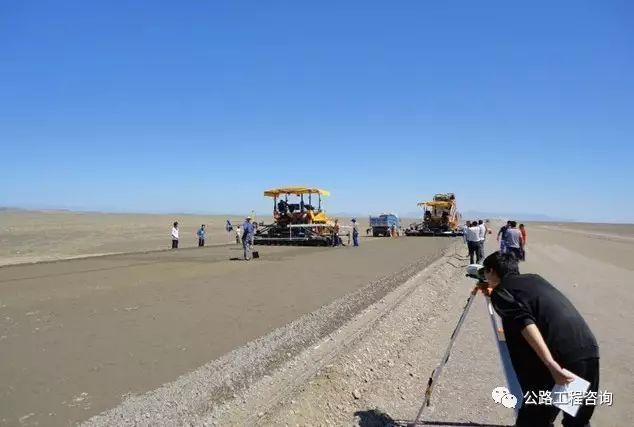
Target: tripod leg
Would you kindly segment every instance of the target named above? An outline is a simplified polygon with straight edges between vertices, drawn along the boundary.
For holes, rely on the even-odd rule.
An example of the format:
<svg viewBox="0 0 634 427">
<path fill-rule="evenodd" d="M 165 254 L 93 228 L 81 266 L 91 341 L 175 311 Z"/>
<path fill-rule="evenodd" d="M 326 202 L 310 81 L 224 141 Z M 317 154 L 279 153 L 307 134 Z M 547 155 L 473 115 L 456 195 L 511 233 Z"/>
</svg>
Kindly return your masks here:
<svg viewBox="0 0 634 427">
<path fill-rule="evenodd" d="M 506 379 L 509 390 L 517 399 L 518 403 L 514 409 L 516 414 L 517 415 L 522 405 L 523 399 L 523 393 L 515 372 L 513 368 L 501 323 L 499 322 L 496 314 L 493 309 L 490 297 L 486 296 L 487 304 L 492 326 L 498 349 L 502 366 Z"/>
<path fill-rule="evenodd" d="M 457 324 L 451 336 L 449 344 L 441 361 L 437 367 L 433 371 L 428 381 L 428 385 L 425 392 L 423 404 L 421 406 L 413 423 L 408 425 L 413 426 L 419 422 L 425 407 L 430 405 L 430 400 L 433 387 L 449 358 L 452 349 L 459 332 L 463 324 L 469 310 L 477 294 L 476 290 L 474 290 L 469 297 Z"/>
</svg>

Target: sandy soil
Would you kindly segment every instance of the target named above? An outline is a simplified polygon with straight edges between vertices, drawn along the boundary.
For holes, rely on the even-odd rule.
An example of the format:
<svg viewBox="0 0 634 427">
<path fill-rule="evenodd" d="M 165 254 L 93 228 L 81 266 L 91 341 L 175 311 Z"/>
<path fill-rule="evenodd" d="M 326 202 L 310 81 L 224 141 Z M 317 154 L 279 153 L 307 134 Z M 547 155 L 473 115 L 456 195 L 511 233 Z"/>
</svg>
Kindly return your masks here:
<svg viewBox="0 0 634 427">
<path fill-rule="evenodd" d="M 544 222 L 536 222 L 534 223 L 530 223 L 530 226 L 536 226 L 543 229 L 551 229 L 555 228 L 561 230 L 580 232 L 589 235 L 602 234 L 617 238 L 630 237 L 634 237 L 634 224 L 617 224 L 595 223 L 566 223 Z"/>
<path fill-rule="evenodd" d="M 243 222 L 243 217 L 237 216 L 154 215 L 138 214 L 112 214 L 61 212 L 9 211 L 0 211 L 0 265 L 47 260 L 53 260 L 88 255 L 165 249 L 171 246 L 171 229 L 173 221 L 180 221 L 180 247 L 197 247 L 196 231 L 201 224 L 206 224 L 208 235 L 208 244 L 226 243 L 229 239 L 224 227 L 227 219 L 231 219 L 234 224 Z"/>
<path fill-rule="evenodd" d="M 235 235 L 228 236 L 225 230 L 226 219 L 230 219 L 234 225 L 243 223 L 243 215 L 186 215 L 178 214 L 170 215 L 55 212 L 0 210 L 0 265 L 63 259 L 101 254 L 124 253 L 166 249 L 171 246 L 171 229 L 173 221 L 180 221 L 180 247 L 197 247 L 196 232 L 202 223 L 206 224 L 207 232 L 207 245 L 228 243 Z M 367 217 L 359 217 L 359 225 L 364 235 L 368 222 Z M 257 221 L 267 222 L 271 219 L 269 215 L 256 216 Z M 342 224 L 348 224 L 350 219 L 341 217 Z M 403 219 L 403 225 L 408 224 L 414 220 Z"/>
<path fill-rule="evenodd" d="M 182 249 L 175 251 L 109 256 L 51 263 L 0 267 L 0 422 L 14 426 L 18 421 L 25 425 L 63 425 L 82 420 L 118 404 L 124 396 L 152 390 L 300 317 L 366 286 L 370 286 L 365 292 L 323 316 L 324 322 L 314 329 L 302 329 L 296 343 L 285 348 L 283 360 L 295 354 L 303 345 L 334 330 L 361 309 L 383 296 L 440 255 L 449 239 L 369 239 L 359 248 L 303 248 L 259 247 L 261 259 L 250 263 L 229 260 L 242 254 L 237 246 Z M 273 357 L 267 370 L 281 361 Z M 376 282 L 385 276 L 391 280 Z"/>
</svg>

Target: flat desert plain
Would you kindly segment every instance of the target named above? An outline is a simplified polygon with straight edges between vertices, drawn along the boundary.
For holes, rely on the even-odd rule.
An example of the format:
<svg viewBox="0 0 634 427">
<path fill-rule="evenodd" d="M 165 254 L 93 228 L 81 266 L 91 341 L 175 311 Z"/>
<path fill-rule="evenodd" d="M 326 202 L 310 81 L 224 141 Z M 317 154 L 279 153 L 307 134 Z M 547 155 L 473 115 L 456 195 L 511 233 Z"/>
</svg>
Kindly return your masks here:
<svg viewBox="0 0 634 427">
<path fill-rule="evenodd" d="M 0 211 L 0 265 L 56 260 L 106 254 L 136 252 L 168 249 L 171 245 L 171 230 L 174 220 L 180 223 L 180 248 L 197 247 L 196 232 L 201 224 L 205 224 L 207 231 L 207 245 L 225 244 L 235 240 L 235 234 L 228 234 L 225 230 L 226 221 L 230 220 L 234 226 L 242 223 L 246 214 L 242 215 L 231 214 L 227 215 L 153 214 L 128 214 L 68 212 L 64 211 L 33 211 L 8 209 Z M 368 222 L 366 216 L 357 219 L 363 236 Z M 271 219 L 271 215 L 256 215 L 256 221 L 268 223 Z M 340 223 L 349 225 L 351 218 L 341 217 Z M 409 225 L 414 219 L 402 219 L 403 226 Z"/>
<path fill-rule="evenodd" d="M 240 224 L 245 218 L 237 215 L 221 216 L 185 215 L 181 214 L 165 215 L 93 213 L 72 212 L 0 210 L 0 265 L 29 262 L 46 261 L 93 255 L 166 249 L 171 246 L 171 230 L 173 221 L 180 221 L 180 246 L 185 248 L 197 246 L 196 230 L 204 223 L 208 229 L 208 244 L 225 244 L 231 239 L 225 231 L 226 220 L 230 219 L 233 224 Z"/>
</svg>

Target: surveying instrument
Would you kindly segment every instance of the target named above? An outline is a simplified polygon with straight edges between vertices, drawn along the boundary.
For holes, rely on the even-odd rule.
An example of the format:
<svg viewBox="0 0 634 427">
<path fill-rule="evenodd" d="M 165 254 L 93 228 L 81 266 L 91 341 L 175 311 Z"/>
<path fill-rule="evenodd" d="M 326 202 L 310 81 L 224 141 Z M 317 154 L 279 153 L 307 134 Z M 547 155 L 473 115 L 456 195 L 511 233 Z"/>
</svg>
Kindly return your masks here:
<svg viewBox="0 0 634 427">
<path fill-rule="evenodd" d="M 466 276 L 477 280 L 476 284 L 472 290 L 456 326 L 450 338 L 449 344 L 440 362 L 432 372 L 425 391 L 423 403 L 418 412 L 414 421 L 407 425 L 412 426 L 420 425 L 422 416 L 425 408 L 430 406 L 431 396 L 434 387 L 440 376 L 442 370 L 448 361 L 453 347 L 457 337 L 471 307 L 477 295 L 481 293 L 485 297 L 493 331 L 496 341 L 501 362 L 510 393 L 514 395 L 517 399 L 517 404 L 515 408 L 516 415 L 521 406 L 523 393 L 512 365 L 502 326 L 501 321 L 493 309 L 491 301 L 491 294 L 492 290 L 489 286 L 484 275 L 484 266 L 477 264 L 472 264 L 467 267 Z"/>
</svg>

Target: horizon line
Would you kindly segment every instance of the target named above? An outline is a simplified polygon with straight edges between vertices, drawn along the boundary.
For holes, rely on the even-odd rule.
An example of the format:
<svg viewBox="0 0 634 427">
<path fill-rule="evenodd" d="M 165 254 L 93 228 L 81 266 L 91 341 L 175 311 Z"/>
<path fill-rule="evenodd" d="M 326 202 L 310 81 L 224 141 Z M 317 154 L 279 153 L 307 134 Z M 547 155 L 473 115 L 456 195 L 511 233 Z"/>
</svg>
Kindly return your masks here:
<svg viewBox="0 0 634 427">
<path fill-rule="evenodd" d="M 219 216 L 238 217 L 251 213 L 260 216 L 270 215 L 270 213 L 256 212 L 254 211 L 242 213 L 212 212 L 167 212 L 104 210 L 94 209 L 58 208 L 33 208 L 10 206 L 0 206 L 0 212 L 7 211 L 17 211 L 47 213 L 54 212 L 65 213 L 88 214 L 134 215 L 173 215 L 196 216 Z M 468 214 L 471 212 L 478 216 L 489 217 L 483 219 L 504 220 L 512 217 L 533 216 L 544 216 L 544 218 L 538 219 L 530 219 L 522 220 L 525 222 L 552 222 L 575 223 L 600 224 L 629 225 L 634 225 L 634 222 L 610 221 L 595 221 L 547 217 L 546 215 L 538 214 L 487 213 L 487 215 L 482 215 L 478 210 L 464 212 Z M 329 216 L 354 217 L 362 217 L 376 215 L 345 212 L 332 212 Z M 403 219 L 415 219 L 421 215 L 412 216 L 411 212 L 404 215 L 396 214 Z"/>
</svg>

